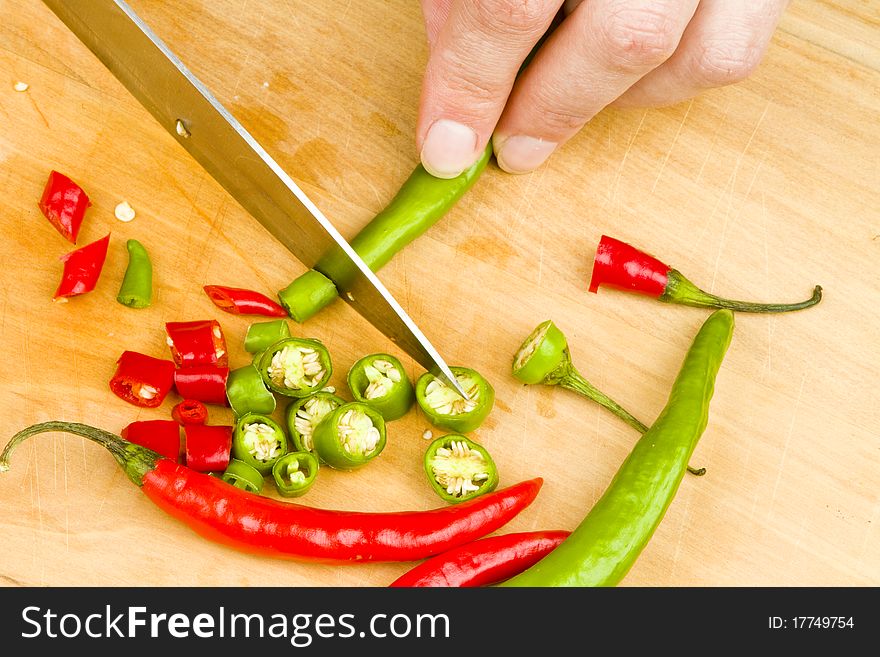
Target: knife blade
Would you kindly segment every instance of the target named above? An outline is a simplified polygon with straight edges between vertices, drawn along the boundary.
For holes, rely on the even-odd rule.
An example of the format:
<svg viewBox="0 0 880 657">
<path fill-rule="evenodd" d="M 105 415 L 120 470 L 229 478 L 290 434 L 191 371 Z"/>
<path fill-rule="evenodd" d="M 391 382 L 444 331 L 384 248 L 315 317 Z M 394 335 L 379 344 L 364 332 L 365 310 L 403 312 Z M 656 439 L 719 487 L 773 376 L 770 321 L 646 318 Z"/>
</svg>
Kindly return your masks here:
<svg viewBox="0 0 880 657">
<path fill-rule="evenodd" d="M 343 299 L 368 321 L 424 367 L 467 398 L 466 393 L 436 349 L 385 287 L 331 223 L 283 169 L 150 28 L 124 0 L 89 0 L 85 2 L 42 0 L 132 94 L 223 187 L 283 245 L 310 269 L 331 249 L 341 249 L 353 265 L 344 280 L 334 281 Z"/>
</svg>

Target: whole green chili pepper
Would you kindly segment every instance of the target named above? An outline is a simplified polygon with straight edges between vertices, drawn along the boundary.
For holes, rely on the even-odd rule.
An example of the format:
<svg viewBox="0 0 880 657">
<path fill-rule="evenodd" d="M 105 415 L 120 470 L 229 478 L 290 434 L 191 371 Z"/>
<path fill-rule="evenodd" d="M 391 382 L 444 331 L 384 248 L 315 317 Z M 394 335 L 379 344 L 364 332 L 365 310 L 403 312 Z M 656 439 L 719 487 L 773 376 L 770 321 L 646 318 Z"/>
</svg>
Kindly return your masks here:
<svg viewBox="0 0 880 657">
<path fill-rule="evenodd" d="M 495 463 L 486 449 L 464 436 L 457 434 L 449 434 L 436 439 L 429 445 L 424 458 L 424 468 L 432 487 L 443 500 L 452 503 L 462 502 L 496 489 L 499 480 Z"/>
<path fill-rule="evenodd" d="M 412 406 L 415 400 L 413 387 L 399 359 L 388 354 L 380 353 L 363 357 L 354 364 L 347 375 L 347 382 L 355 401 L 366 403 L 381 413 L 386 422 L 395 420 L 406 414 Z"/>
<path fill-rule="evenodd" d="M 237 459 L 253 467 L 264 476 L 270 473 L 275 462 L 282 456 L 288 452 L 289 447 L 287 435 L 281 425 L 266 415 L 254 413 L 247 413 L 237 419 L 233 435 L 231 454 L 233 458 Z"/>
<path fill-rule="evenodd" d="M 286 407 L 285 418 L 287 427 L 294 450 L 298 452 L 314 452 L 313 435 L 315 427 L 322 421 L 327 414 L 346 403 L 343 399 L 330 392 L 322 390 L 304 398 L 295 399 Z"/>
<path fill-rule="evenodd" d="M 708 422 L 708 413 L 716 376 L 731 339 L 734 326 L 733 312 L 719 309 L 709 317 L 696 335 L 672 387 L 666 406 L 623 463 L 603 495 L 568 539 L 527 571 L 505 582 L 503 586 L 614 586 L 625 576 L 660 523 L 681 482 L 689 459 Z"/>
<path fill-rule="evenodd" d="M 239 459 L 231 458 L 229 464 L 220 478 L 238 488 L 254 493 L 258 493 L 262 490 L 264 483 L 263 475 L 255 468 Z"/>
<path fill-rule="evenodd" d="M 272 470 L 272 474 L 278 493 L 284 497 L 298 497 L 306 493 L 314 483 L 316 478 L 319 467 L 318 459 L 310 452 L 289 452 L 274 463 Z"/>
<path fill-rule="evenodd" d="M 384 420 L 379 412 L 367 405 L 359 402 L 351 402 L 342 405 L 327 414 L 314 430 L 313 441 L 315 451 L 322 461 L 335 469 L 351 470 L 362 466 L 377 456 L 384 449 L 386 442 L 386 433 Z"/>
<path fill-rule="evenodd" d="M 389 204 L 370 221 L 350 243 L 353 248 L 372 271 L 376 272 L 391 260 L 395 254 L 437 222 L 473 184 L 484 170 L 492 154 L 491 142 L 476 162 L 459 176 L 451 179 L 435 178 L 419 164 Z M 331 251 L 320 260 L 314 269 L 302 275 L 278 293 L 279 300 L 296 322 L 304 322 L 334 300 L 339 294 L 333 281 L 343 284 L 351 279 L 352 272 L 347 256 L 337 251 Z"/>
<path fill-rule="evenodd" d="M 267 348 L 260 359 L 259 370 L 267 387 L 274 392 L 290 397 L 304 397 L 323 388 L 332 374 L 332 366 L 329 352 L 319 340 L 308 338 L 285 338 Z"/>
<path fill-rule="evenodd" d="M 451 370 L 464 390 L 468 393 L 469 399 L 464 399 L 452 388 L 429 373 L 424 374 L 417 380 L 415 392 L 418 404 L 429 421 L 437 427 L 458 433 L 468 433 L 478 428 L 489 414 L 494 404 L 494 389 L 485 378 L 473 369 L 461 367 L 451 367 Z"/>
<path fill-rule="evenodd" d="M 227 379 L 226 392 L 229 403 L 236 416 L 240 416 L 250 412 L 266 414 L 270 414 L 276 409 L 276 400 L 272 392 L 268 390 L 258 368 L 250 364 L 243 367 L 230 371 Z"/>
<path fill-rule="evenodd" d="M 245 339 L 245 350 L 249 353 L 258 353 L 263 351 L 277 342 L 285 338 L 291 337 L 289 326 L 286 320 L 280 319 L 278 320 L 253 323 L 248 328 Z"/>
<path fill-rule="evenodd" d="M 120 304 L 137 309 L 148 307 L 151 303 L 152 287 L 152 266 L 147 251 L 141 243 L 134 239 L 130 239 L 125 243 L 129 256 L 129 261 L 116 299 Z"/>
</svg>

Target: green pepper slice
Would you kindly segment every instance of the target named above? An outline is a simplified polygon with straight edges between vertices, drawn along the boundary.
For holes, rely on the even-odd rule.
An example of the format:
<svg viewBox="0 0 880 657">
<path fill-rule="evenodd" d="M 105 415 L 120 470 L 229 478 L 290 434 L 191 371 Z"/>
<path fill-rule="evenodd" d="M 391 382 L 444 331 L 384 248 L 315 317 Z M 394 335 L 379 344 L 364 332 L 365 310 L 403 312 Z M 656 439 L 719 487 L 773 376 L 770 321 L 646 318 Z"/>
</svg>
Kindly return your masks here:
<svg viewBox="0 0 880 657">
<path fill-rule="evenodd" d="M 232 449 L 232 457 L 241 461 L 255 468 L 263 476 L 268 475 L 277 460 L 287 453 L 289 447 L 287 435 L 281 425 L 266 415 L 254 413 L 247 413 L 237 420 L 233 436 Z"/>
<path fill-rule="evenodd" d="M 238 488 L 254 493 L 258 493 L 262 490 L 264 483 L 263 475 L 255 468 L 239 459 L 231 459 L 226 469 L 221 475 L 222 480 Z"/>
<path fill-rule="evenodd" d="M 278 320 L 253 323 L 248 327 L 244 344 L 246 352 L 255 354 L 260 353 L 282 339 L 291 337 L 289 326 L 286 320 L 280 319 Z"/>
<path fill-rule="evenodd" d="M 322 421 L 327 414 L 346 403 L 343 399 L 328 391 L 320 391 L 307 397 L 293 400 L 288 405 L 285 412 L 285 420 L 294 450 L 300 452 L 314 452 L 313 436 L 315 427 Z"/>
<path fill-rule="evenodd" d="M 459 395 L 457 391 L 429 373 L 425 373 L 418 379 L 415 390 L 417 402 L 425 415 L 432 424 L 440 428 L 459 433 L 468 433 L 478 428 L 491 411 L 494 403 L 494 389 L 485 378 L 473 369 L 462 367 L 450 367 L 459 383 L 468 394 L 469 399 L 465 399 Z"/>
<path fill-rule="evenodd" d="M 386 422 L 398 419 L 407 413 L 414 403 L 415 397 L 413 387 L 399 359 L 388 354 L 380 353 L 366 356 L 357 361 L 350 370 L 347 377 L 348 386 L 355 400 L 370 405 L 381 413 Z"/>
<path fill-rule="evenodd" d="M 148 307 L 151 303 L 152 289 L 152 265 L 145 247 L 138 240 L 130 239 L 125 244 L 129 255 L 129 261 L 116 300 L 121 304 L 133 308 L 139 309 Z"/>
<path fill-rule="evenodd" d="M 227 399 L 236 416 L 242 416 L 249 412 L 267 414 L 274 412 L 276 405 L 276 400 L 273 394 L 268 390 L 258 369 L 252 365 L 247 366 L 230 371 L 227 381 L 226 388 Z"/>
<path fill-rule="evenodd" d="M 259 370 L 266 385 L 272 391 L 285 396 L 298 398 L 308 396 L 324 387 L 332 374 L 332 366 L 329 352 L 321 342 L 315 339 L 303 338 L 286 338 L 277 342 L 265 350 L 260 360 Z"/>
<path fill-rule="evenodd" d="M 276 461 L 272 468 L 272 474 L 278 493 L 284 497 L 298 497 L 306 493 L 314 483 L 316 478 L 319 467 L 318 459 L 312 454 L 308 452 L 290 452 Z"/>
<path fill-rule="evenodd" d="M 424 458 L 424 467 L 432 487 L 443 500 L 452 503 L 459 503 L 492 491 L 497 487 L 498 481 L 497 469 L 493 460 L 485 448 L 462 435 L 456 434 L 449 434 L 436 439 L 429 445 Z"/>
<path fill-rule="evenodd" d="M 384 449 L 386 442 L 386 432 L 384 419 L 380 413 L 366 404 L 359 402 L 349 402 L 331 411 L 314 429 L 313 442 L 316 454 L 328 465 L 337 469 L 352 470 L 362 466 L 374 458 Z"/>
</svg>

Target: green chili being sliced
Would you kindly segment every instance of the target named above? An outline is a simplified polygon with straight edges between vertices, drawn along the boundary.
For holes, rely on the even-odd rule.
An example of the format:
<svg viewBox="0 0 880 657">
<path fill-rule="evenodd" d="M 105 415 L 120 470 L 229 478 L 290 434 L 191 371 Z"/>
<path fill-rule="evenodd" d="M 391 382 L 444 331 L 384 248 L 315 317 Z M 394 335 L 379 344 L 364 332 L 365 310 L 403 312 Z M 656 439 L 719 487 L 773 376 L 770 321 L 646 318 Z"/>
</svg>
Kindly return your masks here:
<svg viewBox="0 0 880 657">
<path fill-rule="evenodd" d="M 418 404 L 429 421 L 437 427 L 458 433 L 467 433 L 473 431 L 479 427 L 491 411 L 494 403 L 494 389 L 485 378 L 473 369 L 461 367 L 451 367 L 452 372 L 462 387 L 467 393 L 469 398 L 465 399 L 459 395 L 457 391 L 429 373 L 423 374 L 417 381 L 415 392 Z"/>
<path fill-rule="evenodd" d="M 238 488 L 254 493 L 258 493 L 262 490 L 264 483 L 264 477 L 258 470 L 247 463 L 237 459 L 233 458 L 221 476 L 222 480 L 227 482 Z"/>
<path fill-rule="evenodd" d="M 276 398 L 268 389 L 258 369 L 253 365 L 246 366 L 230 371 L 227 381 L 226 388 L 227 398 L 232 409 L 236 416 L 242 416 L 249 412 L 267 414 L 271 414 L 276 409 Z"/>
<path fill-rule="evenodd" d="M 484 170 L 492 154 L 491 142 L 476 163 L 456 178 L 442 179 L 432 176 L 419 164 L 389 204 L 372 219 L 351 241 L 351 245 L 373 272 L 377 271 L 391 260 L 394 255 L 436 223 L 470 188 Z M 296 322 L 304 322 L 338 297 L 338 291 L 333 281 L 343 286 L 352 279 L 353 272 L 349 260 L 342 252 L 333 251 L 323 257 L 313 269 L 299 277 L 278 294 L 281 305 L 285 307 Z"/>
<path fill-rule="evenodd" d="M 293 400 L 288 405 L 285 412 L 286 425 L 295 451 L 314 452 L 313 434 L 315 428 L 324 418 L 329 413 L 346 403 L 343 399 L 327 391 L 322 390 L 307 397 Z"/>
<path fill-rule="evenodd" d="M 651 428 L 643 435 L 619 469 L 604 493 L 570 537 L 530 569 L 504 583 L 503 586 L 612 586 L 617 584 L 629 570 L 655 531 L 675 495 L 686 470 L 687 463 L 708 422 L 708 413 L 716 376 L 731 340 L 734 326 L 733 312 L 719 309 L 709 317 L 695 337 L 673 385 L 666 405 Z"/>
<path fill-rule="evenodd" d="M 385 422 L 380 413 L 368 405 L 358 402 L 350 402 L 340 406 L 327 414 L 314 430 L 313 441 L 315 451 L 322 461 L 335 469 L 351 470 L 362 466 L 377 456 L 384 449 L 386 442 Z"/>
<path fill-rule="evenodd" d="M 255 354 L 263 351 L 277 342 L 285 338 L 291 337 L 289 326 L 286 320 L 280 319 L 278 320 L 253 323 L 248 328 L 245 339 L 245 350 L 249 353 Z"/>
<path fill-rule="evenodd" d="M 287 452 L 289 448 L 287 435 L 281 425 L 266 415 L 254 413 L 247 413 L 239 418 L 236 422 L 233 437 L 231 454 L 233 458 L 240 460 L 256 469 L 264 477 L 270 473 L 275 462 Z"/>
<path fill-rule="evenodd" d="M 265 350 L 260 360 L 260 372 L 267 387 L 274 392 L 290 397 L 305 397 L 323 388 L 332 374 L 332 366 L 329 352 L 319 340 L 307 338 L 287 338 L 277 342 Z"/>
<path fill-rule="evenodd" d="M 424 458 L 424 467 L 432 487 L 443 500 L 452 503 L 459 503 L 494 490 L 498 483 L 498 475 L 494 461 L 484 447 L 459 434 L 450 434 L 436 439 L 429 445 Z"/>
<path fill-rule="evenodd" d="M 116 300 L 121 304 L 135 309 L 146 308 L 151 304 L 152 290 L 152 265 L 145 247 L 138 240 L 130 239 L 125 243 L 129 256 L 129 261 Z"/>
<path fill-rule="evenodd" d="M 398 419 L 408 412 L 415 400 L 413 387 L 399 359 L 388 354 L 380 353 L 363 357 L 352 366 L 347 377 L 348 386 L 355 400 L 370 405 L 381 413 L 386 422 Z"/>
<path fill-rule="evenodd" d="M 278 493 L 284 497 L 298 497 L 306 493 L 314 483 L 316 478 L 319 467 L 318 459 L 310 452 L 290 452 L 276 461 L 272 469 L 272 474 Z"/>
</svg>

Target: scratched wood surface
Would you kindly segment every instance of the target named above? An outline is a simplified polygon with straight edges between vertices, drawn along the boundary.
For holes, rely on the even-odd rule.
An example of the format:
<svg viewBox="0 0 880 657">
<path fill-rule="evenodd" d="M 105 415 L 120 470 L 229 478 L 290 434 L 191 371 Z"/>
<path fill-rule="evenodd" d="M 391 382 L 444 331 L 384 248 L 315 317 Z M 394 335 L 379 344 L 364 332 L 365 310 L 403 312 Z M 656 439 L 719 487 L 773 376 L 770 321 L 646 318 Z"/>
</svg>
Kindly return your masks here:
<svg viewBox="0 0 880 657">
<path fill-rule="evenodd" d="M 568 334 L 576 364 L 589 379 L 649 423 L 661 409 L 682 357 L 706 313 L 612 292 L 585 293 L 595 245 L 603 232 L 648 248 L 715 293 L 766 300 L 799 300 L 820 282 L 827 296 L 815 310 L 783 316 L 738 316 L 734 340 L 718 379 L 709 425 L 692 461 L 709 468 L 705 478 L 688 478 L 625 585 L 880 585 L 880 346 L 878 118 L 880 114 L 880 16 L 874 3 L 852 1 L 793 3 L 758 74 L 748 81 L 663 110 L 606 111 L 536 174 L 508 177 L 493 166 L 445 219 L 382 271 L 382 279 L 453 364 L 467 364 L 486 374 L 497 388 L 497 409 L 475 436 L 495 455 L 503 486 L 539 474 L 547 480 L 538 500 L 505 529 L 573 528 L 599 496 L 638 436 L 599 408 L 561 390 L 519 386 L 509 375 L 510 356 L 540 320 L 551 317 Z M 58 418 L 118 429 L 134 419 L 167 418 L 175 397 L 156 410 L 138 410 L 113 396 L 106 385 L 124 348 L 164 356 L 164 321 L 217 317 L 225 328 L 234 367 L 245 362 L 242 340 L 249 321 L 217 312 L 200 290 L 208 282 L 275 291 L 304 270 L 201 169 L 43 5 L 35 0 L 0 0 L 0 228 L 3 258 L 0 291 L 0 409 L 7 435 L 29 423 Z M 165 2 L 137 0 L 133 5 L 349 237 L 389 200 L 417 161 L 412 135 L 425 50 L 417 2 Z M 108 454 L 76 437 L 51 434 L 22 446 L 0 481 L 0 583 L 7 585 L 386 585 L 410 564 L 328 567 L 253 557 L 211 544 L 156 509 L 125 477 Z M 376 511 L 437 506 L 421 469 L 426 423 L 415 411 L 392 425 L 387 449 L 375 463 L 356 473 L 323 472 L 305 501 L 315 506 Z M 63 305 L 50 302 L 69 247 L 41 216 L 35 202 L 52 167 L 82 183 L 94 202 L 81 233 L 81 245 L 112 232 L 109 256 L 97 290 Z M 394 347 L 341 303 L 294 331 L 323 339 L 337 363 L 332 383 L 344 390 L 344 374 L 356 357 Z M 155 302 L 149 310 L 129 310 L 114 302 L 129 236 L 143 240 L 155 260 Z M 126 198 L 138 213 L 129 225 L 114 220 L 113 207 Z M 227 422 L 229 411 L 212 408 L 212 422 Z M 18 80 L 31 85 L 23 94 L 12 89 Z"/>
</svg>

